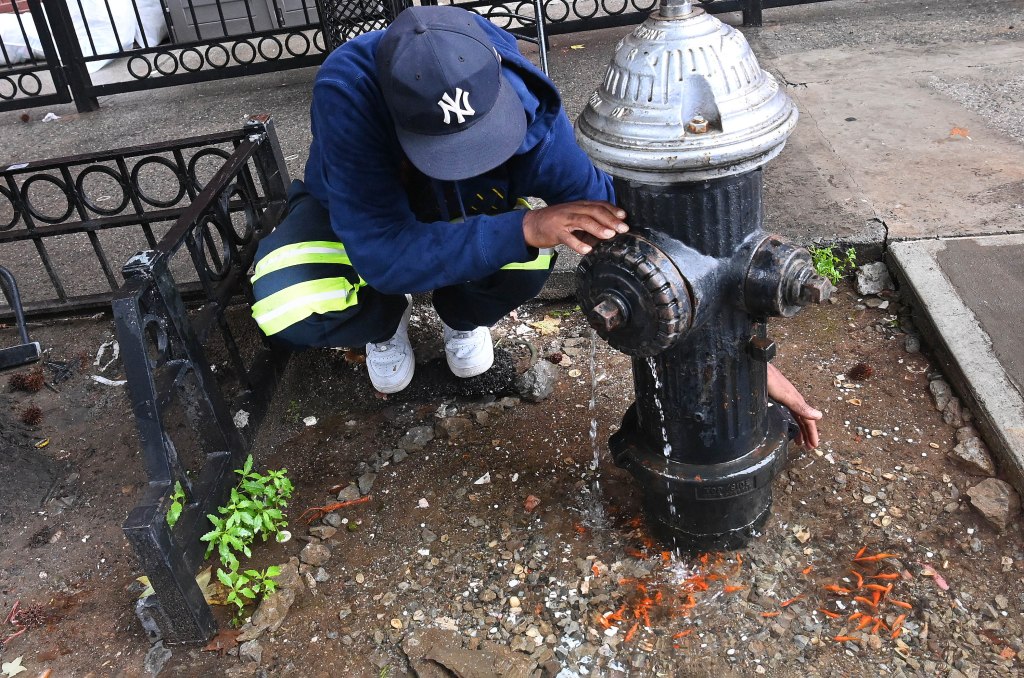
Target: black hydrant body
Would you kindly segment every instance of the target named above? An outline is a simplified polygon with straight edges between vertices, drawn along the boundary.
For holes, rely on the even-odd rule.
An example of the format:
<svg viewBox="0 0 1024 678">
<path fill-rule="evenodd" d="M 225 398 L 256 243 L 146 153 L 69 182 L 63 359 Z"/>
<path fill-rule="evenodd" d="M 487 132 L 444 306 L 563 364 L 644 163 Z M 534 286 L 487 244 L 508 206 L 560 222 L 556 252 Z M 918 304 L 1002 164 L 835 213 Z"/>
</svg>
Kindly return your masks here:
<svg viewBox="0 0 1024 678">
<path fill-rule="evenodd" d="M 590 322 L 613 347 L 632 355 L 636 399 L 609 444 L 615 462 L 631 471 L 642 484 L 649 518 L 678 546 L 689 548 L 735 547 L 743 544 L 769 516 L 772 480 L 785 463 L 791 420 L 781 406 L 770 406 L 767 395 L 767 366 L 776 348 L 766 336 L 766 317 L 794 315 L 803 305 L 828 299 L 832 286 L 814 272 L 808 252 L 762 231 L 762 165 L 780 152 L 798 117 L 793 104 L 772 78 L 759 67 L 743 36 L 681 0 L 663 0 L 660 9 L 619 44 L 601 87 L 577 122 L 577 139 L 593 160 L 615 178 L 617 203 L 627 211 L 632 231 L 596 246 L 577 268 L 578 295 Z"/>
</svg>

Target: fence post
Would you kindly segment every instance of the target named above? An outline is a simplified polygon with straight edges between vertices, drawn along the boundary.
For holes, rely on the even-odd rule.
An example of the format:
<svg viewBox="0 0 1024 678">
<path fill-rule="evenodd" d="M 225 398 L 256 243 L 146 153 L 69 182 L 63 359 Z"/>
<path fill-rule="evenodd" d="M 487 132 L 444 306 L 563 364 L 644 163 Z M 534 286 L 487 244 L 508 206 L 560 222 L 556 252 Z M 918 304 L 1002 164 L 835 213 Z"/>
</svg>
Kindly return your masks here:
<svg viewBox="0 0 1024 678">
<path fill-rule="evenodd" d="M 98 99 L 89 93 L 92 83 L 67 3 L 62 0 L 42 0 L 51 28 L 53 40 L 63 66 L 63 70 L 70 90 L 78 111 L 83 112 L 95 111 L 99 109 Z M 83 16 L 83 21 L 88 18 Z"/>
<path fill-rule="evenodd" d="M 761 27 L 763 24 L 762 12 L 763 4 L 762 0 L 743 0 L 742 18 L 744 27 Z"/>
</svg>

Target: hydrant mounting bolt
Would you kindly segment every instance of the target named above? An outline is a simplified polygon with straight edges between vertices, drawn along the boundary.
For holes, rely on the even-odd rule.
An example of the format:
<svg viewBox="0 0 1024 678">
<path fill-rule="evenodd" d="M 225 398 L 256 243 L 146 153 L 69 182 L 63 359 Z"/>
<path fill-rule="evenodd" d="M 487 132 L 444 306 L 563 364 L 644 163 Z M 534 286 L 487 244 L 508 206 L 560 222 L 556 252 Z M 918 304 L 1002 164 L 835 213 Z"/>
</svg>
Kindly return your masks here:
<svg viewBox="0 0 1024 678">
<path fill-rule="evenodd" d="M 687 130 L 694 134 L 702 134 L 708 131 L 708 121 L 703 117 L 698 115 L 692 118 L 687 125 Z"/>
</svg>

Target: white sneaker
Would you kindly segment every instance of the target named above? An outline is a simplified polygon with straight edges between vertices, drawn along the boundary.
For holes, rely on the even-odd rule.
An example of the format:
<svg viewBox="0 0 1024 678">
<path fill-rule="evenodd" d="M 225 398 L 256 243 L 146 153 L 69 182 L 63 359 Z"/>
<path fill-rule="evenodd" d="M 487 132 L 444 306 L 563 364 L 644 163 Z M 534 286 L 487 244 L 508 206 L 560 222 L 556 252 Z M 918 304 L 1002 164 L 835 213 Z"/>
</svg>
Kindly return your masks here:
<svg viewBox="0 0 1024 678">
<path fill-rule="evenodd" d="M 408 337 L 408 326 L 412 308 L 412 297 L 406 294 L 408 304 L 394 336 L 382 343 L 367 343 L 366 348 L 366 364 L 371 383 L 377 391 L 387 394 L 400 392 L 410 384 L 414 373 L 415 359 L 412 347 Z"/>
<path fill-rule="evenodd" d="M 452 329 L 442 321 L 446 356 L 449 367 L 455 376 L 465 378 L 476 376 L 486 372 L 494 363 L 493 345 L 489 327 L 483 326 L 468 331 L 460 331 Z"/>
</svg>

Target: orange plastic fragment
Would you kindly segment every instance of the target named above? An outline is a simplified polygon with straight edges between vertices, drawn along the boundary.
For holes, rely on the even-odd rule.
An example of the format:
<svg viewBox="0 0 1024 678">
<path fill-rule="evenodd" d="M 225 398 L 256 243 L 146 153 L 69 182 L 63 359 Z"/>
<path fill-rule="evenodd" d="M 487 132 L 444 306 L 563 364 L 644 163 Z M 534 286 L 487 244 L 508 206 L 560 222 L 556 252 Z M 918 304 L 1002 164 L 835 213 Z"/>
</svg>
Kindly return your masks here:
<svg viewBox="0 0 1024 678">
<path fill-rule="evenodd" d="M 852 621 L 860 617 L 864 616 L 863 612 L 861 612 L 857 611 L 848 616 L 848 620 Z"/>
<path fill-rule="evenodd" d="M 883 573 L 881 574 L 874 575 L 869 578 L 875 579 L 886 580 L 894 580 L 898 579 L 900 575 L 895 573 Z"/>
<path fill-rule="evenodd" d="M 862 546 L 855 556 L 854 555 L 854 560 L 858 559 L 866 552 L 867 548 L 866 546 Z"/>
<path fill-rule="evenodd" d="M 855 577 L 857 580 L 857 587 L 855 587 L 859 589 L 863 586 L 863 577 L 859 573 L 855 571 L 851 571 L 851 572 Z"/>
<path fill-rule="evenodd" d="M 839 635 L 834 638 L 835 641 L 840 642 L 860 642 L 859 638 L 851 636 Z"/>
<path fill-rule="evenodd" d="M 863 588 L 876 592 L 889 593 L 893 587 L 891 585 L 887 586 L 884 586 L 876 584 L 869 584 L 865 584 Z"/>
<path fill-rule="evenodd" d="M 743 562 L 742 556 L 740 553 L 736 553 L 736 560 L 738 564 L 742 564 Z"/>
<path fill-rule="evenodd" d="M 670 561 L 671 559 L 671 553 L 668 551 L 662 551 L 661 554 L 662 561 L 666 563 Z"/>
<path fill-rule="evenodd" d="M 902 625 L 906 617 L 906 614 L 900 614 L 893 623 L 892 629 L 894 634 L 897 630 L 902 629 Z M 897 637 L 894 635 L 893 638 Z"/>
<path fill-rule="evenodd" d="M 875 620 L 873 616 L 865 615 L 858 625 L 853 631 L 859 631 L 871 625 Z"/>
<path fill-rule="evenodd" d="M 890 638 L 894 639 L 899 637 L 902 633 L 904 628 L 900 627 L 893 630 L 891 634 L 890 633 Z"/>
<path fill-rule="evenodd" d="M 872 628 L 871 633 L 873 634 L 877 634 L 879 630 L 880 627 L 883 626 L 883 621 L 880 619 L 878 619 Z"/>
<path fill-rule="evenodd" d="M 877 603 L 870 600 L 861 596 L 854 596 L 854 600 L 869 606 L 873 608 L 877 607 Z"/>
</svg>

